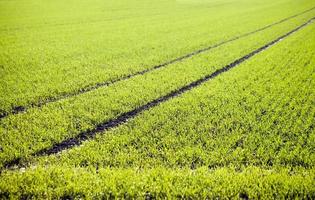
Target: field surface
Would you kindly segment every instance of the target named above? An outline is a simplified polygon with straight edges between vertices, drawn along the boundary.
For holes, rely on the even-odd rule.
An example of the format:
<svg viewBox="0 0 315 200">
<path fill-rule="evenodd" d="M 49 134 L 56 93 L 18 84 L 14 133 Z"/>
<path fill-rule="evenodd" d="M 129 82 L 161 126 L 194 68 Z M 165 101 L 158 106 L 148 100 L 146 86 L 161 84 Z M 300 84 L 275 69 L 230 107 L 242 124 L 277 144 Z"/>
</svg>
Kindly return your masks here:
<svg viewBox="0 0 315 200">
<path fill-rule="evenodd" d="M 118 198 L 135 199 L 177 198 L 192 199 L 315 199 L 315 2 L 310 0 L 91 0 L 0 0 L 0 199 L 109 199 Z"/>
</svg>

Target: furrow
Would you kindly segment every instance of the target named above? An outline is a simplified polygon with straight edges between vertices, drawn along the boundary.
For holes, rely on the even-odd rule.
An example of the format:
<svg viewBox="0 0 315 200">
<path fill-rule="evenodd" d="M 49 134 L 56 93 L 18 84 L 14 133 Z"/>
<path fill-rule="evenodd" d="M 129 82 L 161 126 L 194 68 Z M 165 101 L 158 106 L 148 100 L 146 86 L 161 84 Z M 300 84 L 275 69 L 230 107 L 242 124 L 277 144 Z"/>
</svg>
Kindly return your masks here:
<svg viewBox="0 0 315 200">
<path fill-rule="evenodd" d="M 94 85 L 81 88 L 72 92 L 61 94 L 58 96 L 50 97 L 43 101 L 39 102 L 33 102 L 26 106 L 19 106 L 13 107 L 12 111 L 6 113 L 0 114 L 0 119 L 1 119 L 10 115 L 17 114 L 25 111 L 30 108 L 35 107 L 41 107 L 47 104 L 59 101 L 65 99 L 69 98 L 85 93 L 104 87 L 132 78 L 136 76 L 142 75 L 167 66 L 184 60 L 194 56 L 210 50 L 245 37 L 249 36 L 267 29 L 282 23 L 299 16 L 311 11 L 315 9 L 315 6 L 309 9 L 297 14 L 288 17 L 263 27 L 255 30 L 235 37 L 227 40 L 195 51 L 179 57 L 172 60 L 167 61 L 163 63 L 144 70 L 140 71 L 127 75 L 121 77 L 110 81 L 101 82 Z"/>
</svg>

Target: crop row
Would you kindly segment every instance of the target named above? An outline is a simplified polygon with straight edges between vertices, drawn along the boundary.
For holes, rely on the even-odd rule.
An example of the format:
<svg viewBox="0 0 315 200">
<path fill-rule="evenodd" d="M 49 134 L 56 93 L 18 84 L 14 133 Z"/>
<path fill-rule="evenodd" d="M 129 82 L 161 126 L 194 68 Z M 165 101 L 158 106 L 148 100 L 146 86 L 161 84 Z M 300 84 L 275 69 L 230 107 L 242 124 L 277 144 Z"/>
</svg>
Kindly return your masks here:
<svg viewBox="0 0 315 200">
<path fill-rule="evenodd" d="M 158 168 L 146 170 L 136 169 L 111 169 L 107 168 L 95 169 L 59 167 L 54 166 L 52 167 L 39 167 L 33 170 L 29 170 L 23 173 L 10 172 L 1 176 L 0 185 L 0 197 L 5 198 L 19 199 L 23 198 L 36 199 L 110 199 L 114 198 L 125 199 L 151 199 L 149 198 L 166 199 L 182 198 L 189 199 L 254 199 L 258 198 L 265 199 L 315 199 L 314 183 L 315 173 L 314 169 L 307 171 L 300 169 L 294 170 L 286 168 L 282 168 L 277 170 L 264 170 L 257 167 L 250 167 L 241 171 L 234 168 L 228 168 L 226 167 L 211 171 L 206 168 L 195 170 L 182 169 L 172 170 L 165 168 Z M 290 171 L 291 175 L 287 173 Z"/>
<path fill-rule="evenodd" d="M 26 29 L 14 31 L 1 32 L 0 74 L 1 72 L 0 108 L 2 114 L 8 113 L 13 108 L 45 102 L 46 100 L 78 91 L 82 88 L 88 88 L 103 82 L 112 81 L 133 73 L 150 68 L 159 63 L 179 57 L 195 50 L 203 48 L 260 28 L 289 16 L 308 10 L 313 6 L 311 1 L 297 4 L 284 1 L 275 2 L 271 0 L 267 8 L 263 8 L 246 0 L 239 5 L 246 4 L 240 9 L 235 9 L 228 3 L 218 8 L 198 6 L 194 7 L 174 4 L 167 10 L 165 15 L 145 18 L 138 18 L 113 22 L 90 23 L 69 25 L 62 28 L 58 26 L 50 29 L 45 26 L 41 29 Z M 311 16 L 315 10 L 311 10 L 294 20 L 301 22 Z M 150 14 L 144 9 L 139 9 L 140 14 Z M 133 13 L 133 9 L 125 12 Z M 282 12 L 278 12 L 280 6 Z M 97 17 L 101 19 L 101 15 Z"/>
</svg>

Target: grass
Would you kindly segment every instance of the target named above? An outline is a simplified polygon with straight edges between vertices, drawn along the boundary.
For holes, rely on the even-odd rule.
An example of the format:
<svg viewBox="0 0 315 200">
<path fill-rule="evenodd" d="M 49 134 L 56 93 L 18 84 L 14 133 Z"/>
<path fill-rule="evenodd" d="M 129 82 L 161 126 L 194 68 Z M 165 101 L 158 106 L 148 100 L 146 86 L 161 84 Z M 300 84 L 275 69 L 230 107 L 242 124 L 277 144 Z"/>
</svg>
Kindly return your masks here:
<svg viewBox="0 0 315 200">
<path fill-rule="evenodd" d="M 314 74 L 315 26 L 313 22 L 234 68 L 205 83 L 139 114 L 122 125 L 100 133 L 80 145 L 52 155 L 36 156 L 36 152 L 49 148 L 55 144 L 76 136 L 120 115 L 170 93 L 219 69 L 290 31 L 313 17 L 312 1 L 292 1 L 288 0 L 259 2 L 246 0 L 228 1 L 127 1 L 92 1 L 43 2 L 31 0 L 17 2 L 1 1 L 0 58 L 1 112 L 9 114 L 0 120 L 0 197 L 5 198 L 132 198 L 255 198 L 269 199 L 274 198 L 315 198 L 314 184 L 315 142 L 314 121 L 315 117 Z M 152 71 L 37 107 L 32 105 L 45 100 L 78 91 L 82 88 L 109 81 L 146 69 L 198 50 L 256 30 L 291 16 L 295 16 L 269 27 Z M 10 114 L 13 108 L 20 106 L 27 107 L 25 112 Z M 5 164 L 16 159 L 21 159 L 16 166 L 5 167 Z M 76 12 L 68 13 L 73 5 Z"/>
</svg>

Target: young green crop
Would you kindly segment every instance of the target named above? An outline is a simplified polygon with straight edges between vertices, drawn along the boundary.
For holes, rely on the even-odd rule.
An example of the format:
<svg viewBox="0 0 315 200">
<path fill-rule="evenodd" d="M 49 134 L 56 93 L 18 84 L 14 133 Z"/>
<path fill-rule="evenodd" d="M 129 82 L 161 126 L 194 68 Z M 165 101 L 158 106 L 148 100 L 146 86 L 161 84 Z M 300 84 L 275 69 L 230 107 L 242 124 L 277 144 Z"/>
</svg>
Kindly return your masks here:
<svg viewBox="0 0 315 200">
<path fill-rule="evenodd" d="M 25 198 L 44 199 L 111 199 L 115 198 L 122 199 L 142 199 L 146 198 L 169 199 L 181 198 L 188 199 L 237 199 L 241 198 L 260 199 L 313 199 L 315 196 L 315 187 L 314 183 L 315 173 L 314 169 L 310 170 L 282 168 L 277 170 L 266 170 L 255 167 L 249 167 L 243 170 L 225 167 L 214 170 L 209 170 L 204 167 L 196 170 L 182 169 L 169 170 L 171 169 L 161 167 L 147 170 L 135 169 L 112 169 L 108 168 L 94 169 L 67 167 L 49 166 L 51 167 L 39 167 L 35 169 L 19 173 L 13 172 L 9 172 L 1 176 L 0 187 L 0 196 L 3 198 L 9 197 L 15 199 Z"/>
<path fill-rule="evenodd" d="M 131 167 L 148 168 L 162 166 L 174 168 L 181 167 L 195 168 L 201 166 L 207 166 L 211 168 L 232 165 L 238 167 L 250 165 L 255 165 L 268 168 L 282 166 L 313 168 L 315 163 L 314 98 L 313 89 L 315 85 L 314 62 L 315 39 L 311 37 L 315 29 L 315 25 L 311 24 L 310 26 L 263 52 L 247 62 L 211 81 L 191 91 L 149 110 L 122 126 L 98 136 L 96 140 L 84 142 L 83 146 L 68 151 L 60 156 L 52 157 L 53 162 L 79 166 L 89 165 L 103 167 Z M 44 158 L 45 162 L 50 161 Z"/>
<path fill-rule="evenodd" d="M 264 2 L 248 0 L 231 1 L 227 0 L 190 3 L 178 1 L 145 0 L 121 1 L 84 0 L 76 1 L 54 1 L 24 0 L 20 2 L 12 1 L 1 1 L 0 29 L 0 114 L 8 112 L 15 106 L 26 106 L 33 103 L 44 101 L 48 98 L 79 90 L 83 87 L 91 86 L 103 81 L 110 81 L 128 74 L 151 67 L 190 52 L 225 40 L 259 28 L 314 7 L 312 0 L 302 0 L 298 2 L 289 0 L 274 1 L 270 0 Z M 314 15 L 314 10 L 305 14 L 309 16 Z"/>
<path fill-rule="evenodd" d="M 98 136 L 95 140 L 86 142 L 81 146 L 57 155 L 41 158 L 34 158 L 28 169 L 20 169 L 13 171 L 4 171 L 0 176 L 0 194 L 4 197 L 19 198 L 23 197 L 34 198 L 139 198 L 143 197 L 160 198 L 249 198 L 253 199 L 288 198 L 311 199 L 315 197 L 314 185 L 315 143 L 314 119 L 315 115 L 313 89 L 315 85 L 314 69 L 315 63 L 314 55 L 315 43 L 314 33 L 315 25 L 311 24 L 298 32 L 257 55 L 248 61 L 191 91 L 147 111 L 122 126 Z"/>
<path fill-rule="evenodd" d="M 15 1 L 0 1 L 0 199 L 111 199 L 115 198 L 132 199 L 178 198 L 193 199 L 315 199 L 315 36 L 315 20 L 304 26 L 300 26 L 315 16 L 314 0 L 280 0 L 276 1 L 240 0 L 80 0 L 19 0 Z M 79 135 L 123 114 L 141 107 L 212 73 L 232 62 L 290 32 L 287 36 L 268 48 L 260 48 L 259 52 L 244 62 L 204 82 L 147 109 L 142 109 L 123 123 L 105 131 L 100 131 L 92 138 L 86 138 L 77 146 L 66 145 L 66 150 L 48 155 L 34 155 L 34 153 Z M 2 118 L 2 114 L 8 112 L 16 106 L 28 106 L 33 103 L 77 91 L 82 88 L 137 72 L 186 54 L 248 33 L 258 29 L 260 30 L 201 53 L 138 76 L 134 76 L 110 85 L 44 105 Z M 3 166 L 16 158 L 22 159 L 18 166 Z"/>
<path fill-rule="evenodd" d="M 0 165 L 19 157 L 24 158 L 35 152 L 48 147 L 65 139 L 77 135 L 81 132 L 92 129 L 97 125 L 103 122 L 116 117 L 123 113 L 136 108 L 152 100 L 167 94 L 172 91 L 215 71 L 232 62 L 236 59 L 245 55 L 299 25 L 304 17 L 283 23 L 266 30 L 230 43 L 213 50 L 208 53 L 202 54 L 185 61 L 171 65 L 165 68 L 140 76 L 103 88 L 59 102 L 50 104 L 39 109 L 31 109 L 25 113 L 8 117 L 2 120 L 0 127 L 0 145 L 3 149 L 0 153 Z"/>
</svg>

